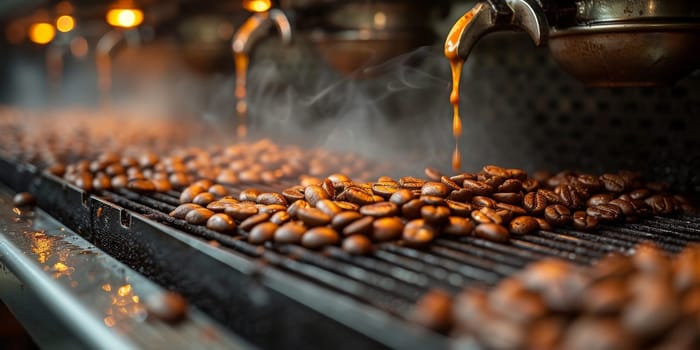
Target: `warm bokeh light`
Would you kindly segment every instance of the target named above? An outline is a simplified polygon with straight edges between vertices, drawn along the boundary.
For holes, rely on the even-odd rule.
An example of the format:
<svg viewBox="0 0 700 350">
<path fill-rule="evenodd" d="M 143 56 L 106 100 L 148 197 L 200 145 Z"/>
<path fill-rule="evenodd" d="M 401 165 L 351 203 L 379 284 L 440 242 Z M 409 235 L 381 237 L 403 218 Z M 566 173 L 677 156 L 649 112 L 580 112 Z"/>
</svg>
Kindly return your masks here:
<svg viewBox="0 0 700 350">
<path fill-rule="evenodd" d="M 39 44 L 47 44 L 51 42 L 55 36 L 55 30 L 53 26 L 48 23 L 42 22 L 40 23 L 36 23 L 30 26 L 29 31 L 29 37 L 32 42 Z"/>
<path fill-rule="evenodd" d="M 271 7 L 271 1 L 269 0 L 243 0 L 243 6 L 246 10 L 254 12 L 264 12 L 268 11 Z"/>
<path fill-rule="evenodd" d="M 144 17 L 142 11 L 137 9 L 132 9 L 119 8 L 115 9 L 108 10 L 106 17 L 107 23 L 115 27 L 126 28 L 133 28 L 139 25 L 143 22 Z"/>
<path fill-rule="evenodd" d="M 59 17 L 58 17 L 56 21 L 56 27 L 59 32 L 69 32 L 74 29 L 75 25 L 75 21 L 73 17 L 69 15 L 63 15 Z"/>
<path fill-rule="evenodd" d="M 80 36 L 72 39 L 70 43 L 70 49 L 71 53 L 74 57 L 81 58 L 85 57 L 88 54 L 89 48 L 87 40 L 84 37 Z"/>
</svg>

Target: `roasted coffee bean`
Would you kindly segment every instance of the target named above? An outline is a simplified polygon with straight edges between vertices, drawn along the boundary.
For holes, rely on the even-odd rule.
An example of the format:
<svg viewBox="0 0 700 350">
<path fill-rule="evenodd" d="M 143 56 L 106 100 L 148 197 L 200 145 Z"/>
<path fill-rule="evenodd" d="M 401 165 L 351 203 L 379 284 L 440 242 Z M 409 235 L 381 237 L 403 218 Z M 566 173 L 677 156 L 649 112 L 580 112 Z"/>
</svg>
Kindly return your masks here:
<svg viewBox="0 0 700 350">
<path fill-rule="evenodd" d="M 244 190 L 239 194 L 239 200 L 242 201 L 246 201 L 257 202 L 257 197 L 262 193 L 258 190 L 253 188 L 249 188 Z"/>
<path fill-rule="evenodd" d="M 189 185 L 191 183 L 190 182 L 186 174 L 182 173 L 174 173 L 170 175 L 168 179 L 173 187 L 178 189 L 183 188 Z M 113 187 L 114 185 L 114 180 L 113 182 Z"/>
<path fill-rule="evenodd" d="M 509 238 L 508 230 L 501 225 L 493 223 L 481 223 L 476 226 L 475 230 L 475 234 L 477 237 L 497 242 L 508 242 Z"/>
<path fill-rule="evenodd" d="M 196 208 L 191 210 L 185 215 L 185 219 L 188 223 L 196 225 L 202 225 L 206 223 L 209 218 L 215 214 L 214 212 L 208 209 L 200 207 L 201 208 Z"/>
<path fill-rule="evenodd" d="M 500 166 L 490 165 L 484 165 L 482 169 L 483 172 L 492 176 L 498 176 L 506 178 L 508 178 L 510 174 L 506 168 L 498 167 Z"/>
<path fill-rule="evenodd" d="M 147 179 L 131 179 L 127 184 L 127 188 L 135 192 L 144 193 L 155 192 L 156 188 L 152 181 Z"/>
<path fill-rule="evenodd" d="M 192 203 L 198 204 L 202 206 L 207 206 L 207 205 L 215 200 L 215 196 L 211 193 L 207 192 L 203 192 L 198 194 L 192 199 Z"/>
<path fill-rule="evenodd" d="M 233 219 L 229 216 L 222 213 L 218 213 L 213 215 L 208 219 L 206 224 L 207 228 L 218 232 L 225 233 L 231 233 L 235 232 L 236 225 Z"/>
<path fill-rule="evenodd" d="M 522 181 L 521 181 L 517 179 L 506 179 L 496 190 L 496 192 L 505 193 L 518 193 L 522 190 L 523 186 L 522 185 Z"/>
<path fill-rule="evenodd" d="M 635 341 L 625 331 L 621 326 L 619 321 L 613 318 L 604 318 L 582 317 L 572 322 L 563 336 L 561 348 L 571 350 L 611 349 L 627 350 L 636 349 Z"/>
<path fill-rule="evenodd" d="M 46 169 L 47 172 L 51 174 L 59 177 L 63 177 L 66 172 L 66 165 L 62 163 L 54 163 Z M 117 175 L 115 174 L 108 174 L 111 175 Z"/>
<path fill-rule="evenodd" d="M 446 200 L 441 197 L 433 196 L 423 195 L 418 198 L 426 205 L 441 206 L 445 205 L 444 201 Z"/>
<path fill-rule="evenodd" d="M 251 216 L 258 214 L 258 208 L 254 205 L 247 204 L 243 204 L 239 203 L 240 204 L 233 204 L 225 208 L 224 211 L 227 215 L 229 215 L 233 218 L 238 221 L 242 221 L 246 219 Z"/>
<path fill-rule="evenodd" d="M 610 194 L 604 193 L 606 194 L 597 194 L 590 197 L 587 201 L 586 206 L 590 207 L 602 204 L 607 204 L 612 200 L 614 199 L 614 196 Z"/>
<path fill-rule="evenodd" d="M 469 190 L 461 188 L 462 189 L 454 190 L 447 196 L 447 199 L 464 203 L 470 201 L 473 196 L 473 195 Z"/>
<path fill-rule="evenodd" d="M 414 196 L 411 190 L 405 189 L 399 189 L 394 193 L 390 196 L 389 201 L 399 206 L 403 205 L 414 198 Z"/>
<path fill-rule="evenodd" d="M 448 223 L 444 228 L 442 232 L 449 235 L 462 236 L 466 236 L 472 234 L 475 226 L 471 219 L 455 216 L 450 216 Z"/>
<path fill-rule="evenodd" d="M 289 188 L 284 190 L 281 194 L 284 196 L 288 203 L 292 203 L 298 200 L 300 200 L 305 199 L 304 192 L 304 188 L 302 187 L 300 188 Z"/>
<path fill-rule="evenodd" d="M 144 303 L 149 317 L 154 317 L 164 322 L 174 324 L 180 322 L 187 316 L 188 306 L 186 299 L 179 294 L 172 292 L 152 292 L 145 298 Z"/>
<path fill-rule="evenodd" d="M 334 198 L 336 194 L 336 190 L 334 186 L 334 183 L 330 180 L 331 179 L 325 178 L 321 184 L 321 186 L 324 190 L 328 194 L 329 198 Z"/>
<path fill-rule="evenodd" d="M 629 193 L 631 199 L 642 200 L 643 200 L 651 196 L 652 194 L 651 190 L 650 190 L 646 188 L 642 188 L 634 190 L 633 191 Z"/>
<path fill-rule="evenodd" d="M 606 279 L 597 282 L 588 287 L 586 291 L 583 295 L 582 306 L 585 311 L 597 315 L 605 315 L 616 314 L 623 310 L 629 297 L 627 289 L 626 281 L 621 279 Z"/>
<path fill-rule="evenodd" d="M 211 202 L 206 206 L 206 208 L 218 213 L 224 212 L 226 207 L 230 206 L 234 204 L 238 203 L 238 201 L 232 198 L 224 198 L 226 199 L 222 199 Z"/>
<path fill-rule="evenodd" d="M 106 190 L 112 189 L 111 188 L 111 178 L 107 176 L 102 173 L 98 173 L 93 179 L 93 189 L 97 191 Z"/>
<path fill-rule="evenodd" d="M 308 208 L 312 206 L 309 203 L 302 199 L 303 200 L 298 200 L 289 205 L 288 209 L 287 207 L 287 212 L 293 217 L 297 217 L 297 213 L 300 208 Z"/>
<path fill-rule="evenodd" d="M 378 217 L 382 217 L 393 216 L 398 215 L 399 209 L 397 205 L 391 202 L 381 202 L 372 204 L 365 205 L 360 208 L 360 213 L 367 216 Z"/>
<path fill-rule="evenodd" d="M 527 211 L 523 208 L 519 206 L 505 203 L 498 203 L 496 207 L 496 211 L 504 210 L 509 212 L 511 217 L 514 216 L 518 216 L 527 214 Z M 509 221 L 511 219 L 506 219 L 505 215 L 499 214 L 503 217 L 505 221 Z"/>
<path fill-rule="evenodd" d="M 496 208 L 498 203 L 497 201 L 489 197 L 483 196 L 476 196 L 472 198 L 472 204 L 477 207 L 480 208 Z"/>
<path fill-rule="evenodd" d="M 257 196 L 256 201 L 257 203 L 267 205 L 282 205 L 286 206 L 287 202 L 284 196 L 278 193 L 270 192 L 265 193 L 261 193 Z"/>
<path fill-rule="evenodd" d="M 369 216 L 367 216 L 362 218 L 355 220 L 351 223 L 345 226 L 345 227 L 342 231 L 343 235 L 347 236 L 355 234 L 370 235 L 372 234 L 374 218 Z"/>
<path fill-rule="evenodd" d="M 633 216 L 636 214 L 634 208 L 634 207 L 631 202 L 626 200 L 620 199 L 612 199 L 608 204 L 614 205 L 620 208 L 622 212 L 623 215 L 628 216 Z"/>
<path fill-rule="evenodd" d="M 477 174 L 477 180 L 482 182 L 490 186 L 495 190 L 497 188 L 502 184 L 504 183 L 507 178 L 505 177 L 493 175 L 485 174 Z"/>
<path fill-rule="evenodd" d="M 602 183 L 598 177 L 592 175 L 586 174 L 579 174 L 576 178 L 576 183 L 585 188 L 591 193 L 596 193 L 600 191 L 603 187 Z"/>
<path fill-rule="evenodd" d="M 337 206 L 343 210 L 348 211 L 359 211 L 360 206 L 354 203 L 351 203 L 346 201 L 342 201 L 336 200 L 338 201 L 334 201 L 334 202 Z"/>
<path fill-rule="evenodd" d="M 683 250 L 677 257 L 673 265 L 673 284 L 677 291 L 684 292 L 696 287 L 700 286 L 700 245 L 691 245 Z"/>
<path fill-rule="evenodd" d="M 402 239 L 404 243 L 410 246 L 422 247 L 428 244 L 433 241 L 436 235 L 436 232 L 434 228 L 426 223 L 423 219 L 416 219 L 408 222 L 404 227 L 402 235 Z"/>
<path fill-rule="evenodd" d="M 182 191 L 180 196 L 179 199 L 180 203 L 190 203 L 193 201 L 194 197 L 201 193 L 206 191 L 204 188 L 198 185 L 190 185 Z"/>
<path fill-rule="evenodd" d="M 363 218 L 363 215 L 357 212 L 353 211 L 346 211 L 338 214 L 334 216 L 331 222 L 331 227 L 340 232 L 348 225 L 357 220 Z"/>
<path fill-rule="evenodd" d="M 200 179 L 193 183 L 192 185 L 201 187 L 206 191 L 212 186 L 215 184 L 210 180 L 208 179 Z"/>
<path fill-rule="evenodd" d="M 627 184 L 624 178 L 619 175 L 615 174 L 602 174 L 599 178 L 602 183 L 605 190 L 611 192 L 619 193 L 624 191 L 627 187 Z"/>
<path fill-rule="evenodd" d="M 274 241 L 277 243 L 300 243 L 303 235 L 308 229 L 302 224 L 304 223 L 292 221 L 285 224 L 276 229 L 274 233 Z M 264 223 L 265 226 L 269 223 Z"/>
<path fill-rule="evenodd" d="M 300 241 L 300 238 L 303 232 L 298 234 L 298 238 L 294 241 L 294 234 L 290 233 L 294 229 L 286 229 L 284 233 L 279 233 L 284 226 L 280 227 L 278 225 L 271 222 L 262 222 L 251 228 L 248 237 L 248 242 L 252 244 L 259 245 L 263 244 L 266 242 L 274 240 L 279 243 L 296 243 Z M 278 240 L 278 234 L 280 237 Z M 285 241 L 286 238 L 289 241 Z"/>
<path fill-rule="evenodd" d="M 545 219 L 551 224 L 557 226 L 562 226 L 566 225 L 570 223 L 572 219 L 570 210 L 566 206 L 559 204 L 554 204 L 546 207 L 544 214 Z"/>
<path fill-rule="evenodd" d="M 646 216 L 651 214 L 652 210 L 650 206 L 643 200 L 636 200 L 634 199 L 630 201 L 630 202 L 637 216 Z"/>
<path fill-rule="evenodd" d="M 287 207 L 283 205 L 277 204 L 264 205 L 262 204 L 256 204 L 256 207 L 258 207 L 259 213 L 266 213 L 271 215 L 277 212 L 282 211 L 286 211 Z"/>
<path fill-rule="evenodd" d="M 407 176 L 408 177 L 404 177 L 400 178 L 399 183 L 402 188 L 409 189 L 420 189 L 423 185 L 426 182 L 423 180 L 418 178 Z"/>
<path fill-rule="evenodd" d="M 179 219 L 185 219 L 185 217 L 189 211 L 194 210 L 192 209 L 202 208 L 201 206 L 196 204 L 190 203 L 186 203 L 180 205 L 173 210 L 169 213 L 169 216 Z"/>
<path fill-rule="evenodd" d="M 254 215 L 250 216 L 241 222 L 239 226 L 241 230 L 248 232 L 249 231 L 254 227 L 259 224 L 265 222 L 270 218 L 270 214 L 266 213 L 259 213 Z"/>
<path fill-rule="evenodd" d="M 372 191 L 376 194 L 381 196 L 386 199 L 388 199 L 395 193 L 400 189 L 398 183 L 390 182 L 380 182 L 372 185 Z"/>
<path fill-rule="evenodd" d="M 340 237 L 337 232 L 333 229 L 329 227 L 314 227 L 306 232 L 302 237 L 302 241 L 301 242 L 303 246 L 312 249 L 319 249 L 331 245 L 335 245 L 339 243 Z"/>
<path fill-rule="evenodd" d="M 327 199 L 322 199 L 317 202 L 316 207 L 318 209 L 327 214 L 327 215 L 334 216 L 342 212 L 343 211 L 334 201 Z"/>
<path fill-rule="evenodd" d="M 504 225 L 510 221 L 514 216 L 513 212 L 509 210 L 497 208 L 498 209 L 494 209 L 496 213 L 497 214 L 502 218 L 503 222 Z M 508 204 L 498 203 L 502 205 L 506 205 Z"/>
<path fill-rule="evenodd" d="M 372 252 L 373 248 L 371 241 L 366 236 L 360 235 L 352 235 L 344 239 L 342 243 L 342 249 L 346 252 L 353 255 L 366 255 Z"/>
<path fill-rule="evenodd" d="M 610 204 L 595 205 L 597 206 L 588 207 L 586 210 L 586 214 L 596 218 L 600 221 L 608 222 L 618 220 L 622 214 L 622 210 L 617 206 Z"/>
<path fill-rule="evenodd" d="M 36 204 L 36 200 L 34 196 L 30 193 L 26 192 L 21 192 L 16 194 L 13 198 L 13 205 L 17 207 L 31 207 L 35 205 Z"/>
<path fill-rule="evenodd" d="M 660 277 L 669 276 L 671 272 L 671 266 L 667 256 L 655 244 L 647 242 L 637 246 L 635 254 L 632 257 L 632 262 L 637 269 L 649 276 L 658 276 Z"/>
<path fill-rule="evenodd" d="M 449 222 L 449 217 L 451 213 L 448 207 L 442 206 L 438 206 L 426 205 L 421 208 L 421 216 L 427 224 L 434 226 L 440 226 Z"/>
<path fill-rule="evenodd" d="M 401 208 L 401 212 L 403 216 L 409 219 L 415 219 L 421 217 L 421 208 L 425 205 L 424 202 L 419 199 L 413 199 L 405 203 Z"/>
<path fill-rule="evenodd" d="M 539 181 L 538 181 L 534 179 L 525 179 L 527 180 L 522 180 L 522 189 L 526 192 L 536 192 L 540 187 Z"/>
<path fill-rule="evenodd" d="M 426 167 L 424 170 L 425 175 L 430 179 L 434 181 L 439 181 L 439 180 L 442 176 L 442 175 L 439 170 L 436 169 L 431 167 Z"/>
<path fill-rule="evenodd" d="M 471 194 L 479 196 L 484 196 L 488 195 L 492 193 L 494 189 L 493 187 L 483 182 L 469 179 L 464 179 L 462 187 L 470 192 Z"/>
<path fill-rule="evenodd" d="M 645 199 L 645 203 L 651 207 L 653 214 L 658 215 L 666 215 L 672 213 L 674 209 L 675 204 L 672 198 L 667 196 L 661 195 L 654 195 Z"/>
<path fill-rule="evenodd" d="M 457 216 L 466 217 L 470 216 L 471 212 L 474 208 L 471 204 L 465 203 L 449 200 L 445 200 L 445 204 L 450 210 L 451 214 Z"/>
<path fill-rule="evenodd" d="M 598 226 L 598 218 L 589 215 L 584 211 L 575 211 L 572 216 L 573 220 L 573 224 L 574 228 L 585 231 L 588 231 L 594 229 Z"/>
<path fill-rule="evenodd" d="M 275 223 L 273 224 L 281 225 L 291 220 L 291 216 L 288 212 L 284 211 L 278 211 L 273 214 L 270 218 L 270 222 Z"/>
<path fill-rule="evenodd" d="M 535 231 L 539 228 L 539 224 L 533 217 L 529 216 L 519 216 L 512 220 L 508 225 L 510 233 L 516 235 L 523 235 L 528 234 Z"/>
<path fill-rule="evenodd" d="M 127 176 L 123 175 L 115 175 L 111 180 L 111 187 L 117 189 L 124 188 L 128 185 L 128 180 Z"/>
<path fill-rule="evenodd" d="M 571 209 L 577 209 L 583 205 L 584 201 L 580 194 L 576 190 L 573 186 L 567 185 L 560 185 L 555 189 L 555 193 L 558 193 L 560 198 L 559 203 L 564 205 Z"/>
<path fill-rule="evenodd" d="M 552 230 L 552 226 L 544 219 L 538 217 L 534 217 L 534 219 L 538 222 L 539 228 L 540 230 L 544 230 L 547 231 Z"/>
<path fill-rule="evenodd" d="M 499 202 L 511 204 L 516 205 L 521 204 L 523 198 L 522 194 L 518 193 L 508 192 L 506 193 L 493 193 L 492 196 L 493 199 Z"/>
<path fill-rule="evenodd" d="M 390 241 L 400 238 L 403 231 L 403 223 L 400 218 L 394 216 L 390 217 L 379 218 L 372 223 L 372 237 L 375 241 L 379 242 Z"/>
<path fill-rule="evenodd" d="M 438 332 L 445 332 L 449 330 L 453 322 L 452 308 L 453 304 L 451 295 L 445 291 L 433 289 L 421 297 L 411 314 L 410 320 L 419 325 Z"/>
<path fill-rule="evenodd" d="M 489 208 L 480 208 L 482 209 L 472 211 L 471 216 L 476 222 L 480 224 L 487 223 L 494 223 L 500 225 L 504 222 L 503 218 L 493 209 Z"/>
<path fill-rule="evenodd" d="M 316 208 L 299 208 L 296 213 L 296 216 L 301 220 L 302 220 L 307 227 L 313 227 L 326 225 L 330 223 L 332 218 L 331 216 Z"/>
<path fill-rule="evenodd" d="M 652 338 L 663 333 L 678 320 L 681 315 L 679 306 L 676 300 L 677 296 L 670 284 L 666 282 L 668 277 L 662 276 L 639 275 L 632 278 L 628 283 L 631 294 L 627 305 L 621 315 L 621 321 L 624 328 L 634 336 L 646 339 Z"/>
<path fill-rule="evenodd" d="M 367 190 L 357 186 L 349 186 L 341 193 L 344 194 L 344 200 L 357 204 L 361 206 L 374 203 L 375 201 L 374 196 Z"/>
<path fill-rule="evenodd" d="M 470 173 L 462 173 L 450 177 L 450 179 L 458 184 L 461 184 L 464 180 L 468 179 L 473 180 L 477 177 Z"/>
<path fill-rule="evenodd" d="M 520 280 L 513 278 L 508 278 L 501 281 L 491 292 L 488 299 L 490 308 L 497 314 L 521 325 L 530 323 L 546 315 L 548 310 L 546 306 L 538 294 L 530 291 L 525 288 Z"/>
<path fill-rule="evenodd" d="M 421 196 L 434 196 L 444 198 L 449 194 L 449 190 L 448 186 L 440 182 L 426 182 L 421 188 Z"/>
<path fill-rule="evenodd" d="M 208 190 L 208 192 L 213 194 L 217 197 L 223 197 L 229 194 L 229 192 L 227 188 L 222 185 L 218 184 L 216 184 L 211 186 Z"/>
<path fill-rule="evenodd" d="M 172 190 L 172 186 L 169 180 L 165 179 L 154 179 L 152 181 L 155 187 L 155 191 L 162 193 L 167 192 Z"/>
<path fill-rule="evenodd" d="M 440 178 L 440 182 L 446 186 L 450 190 L 448 191 L 453 191 L 462 189 L 460 185 L 456 182 L 446 176 L 441 176 Z"/>
</svg>

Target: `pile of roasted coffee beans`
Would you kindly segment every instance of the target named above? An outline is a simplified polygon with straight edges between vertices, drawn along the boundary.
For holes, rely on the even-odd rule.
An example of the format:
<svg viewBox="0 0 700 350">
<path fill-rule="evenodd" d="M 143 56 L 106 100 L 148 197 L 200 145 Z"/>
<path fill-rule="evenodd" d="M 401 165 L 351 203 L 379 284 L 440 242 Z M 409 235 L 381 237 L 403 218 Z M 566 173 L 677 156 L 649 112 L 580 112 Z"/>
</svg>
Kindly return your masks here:
<svg viewBox="0 0 700 350">
<path fill-rule="evenodd" d="M 488 290 L 476 288 L 466 289 L 453 298 L 449 293 L 439 290 L 430 291 L 417 304 L 411 317 L 416 322 L 430 328 L 453 335 L 458 343 L 476 342 L 485 349 L 640 349 L 700 349 L 700 246 L 689 246 L 673 259 L 652 244 L 646 243 L 637 247 L 630 257 L 618 253 L 605 257 L 590 267 L 578 267 L 560 260 L 543 260 L 532 264 Z"/>
<path fill-rule="evenodd" d="M 427 179 L 404 177 L 397 180 L 386 176 L 379 177 L 375 182 L 355 182 L 344 174 L 334 174 L 324 179 L 306 178 L 302 184 L 290 187 L 280 192 L 263 192 L 253 188 L 244 189 L 236 199 L 210 181 L 200 182 L 186 188 L 180 198 L 181 205 L 170 214 L 194 224 L 204 224 L 219 231 L 233 232 L 237 226 L 253 245 L 268 242 L 300 244 L 309 248 L 321 248 L 328 245 L 339 245 L 352 254 L 370 253 L 374 242 L 399 241 L 406 245 L 420 247 L 428 244 L 440 235 L 466 236 L 471 235 L 498 242 L 508 242 L 510 235 L 524 235 L 537 230 L 550 230 L 554 227 L 570 226 L 580 230 L 593 230 L 602 222 L 631 221 L 650 215 L 660 215 L 693 210 L 685 198 L 668 194 L 662 184 L 644 183 L 636 173 L 626 172 L 597 176 L 566 171 L 552 176 L 541 172 L 530 178 L 525 171 L 488 165 L 480 172 L 445 176 L 432 169 L 426 169 Z"/>
</svg>

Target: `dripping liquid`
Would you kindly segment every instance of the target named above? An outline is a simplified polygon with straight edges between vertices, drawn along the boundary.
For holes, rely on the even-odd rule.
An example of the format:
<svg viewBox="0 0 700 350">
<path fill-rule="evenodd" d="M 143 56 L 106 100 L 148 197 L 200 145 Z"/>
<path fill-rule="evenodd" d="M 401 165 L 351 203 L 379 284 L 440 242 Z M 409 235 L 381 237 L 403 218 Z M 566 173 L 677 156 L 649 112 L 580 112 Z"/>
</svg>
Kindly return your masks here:
<svg viewBox="0 0 700 350">
<path fill-rule="evenodd" d="M 249 56 L 245 53 L 236 53 L 234 56 L 236 75 L 235 85 L 236 113 L 238 117 L 237 136 L 242 137 L 247 136 L 247 115 L 248 111 L 247 98 L 247 89 L 246 85 L 247 75 L 247 71 L 249 63 Z"/>
</svg>

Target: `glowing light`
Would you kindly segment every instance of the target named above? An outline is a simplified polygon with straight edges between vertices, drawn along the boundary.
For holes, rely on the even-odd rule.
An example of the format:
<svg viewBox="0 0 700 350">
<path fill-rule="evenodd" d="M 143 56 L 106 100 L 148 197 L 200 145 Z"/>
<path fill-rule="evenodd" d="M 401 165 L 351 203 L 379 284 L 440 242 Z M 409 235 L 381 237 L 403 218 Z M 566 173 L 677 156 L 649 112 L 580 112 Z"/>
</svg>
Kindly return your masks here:
<svg viewBox="0 0 700 350">
<path fill-rule="evenodd" d="M 141 24 L 144 18 L 142 10 L 135 9 L 118 8 L 112 9 L 107 12 L 106 19 L 107 23 L 115 27 L 126 28 L 133 28 Z"/>
<path fill-rule="evenodd" d="M 69 15 L 63 15 L 59 17 L 58 17 L 56 21 L 56 29 L 60 32 L 69 32 L 74 29 L 75 25 L 75 21 L 73 17 Z"/>
<path fill-rule="evenodd" d="M 375 13 L 373 19 L 375 28 L 379 29 L 383 29 L 386 27 L 387 19 L 387 18 L 385 13 L 380 11 Z"/>
<path fill-rule="evenodd" d="M 47 44 L 51 42 L 55 36 L 55 29 L 51 24 L 43 22 L 39 22 L 41 23 L 36 23 L 30 26 L 29 31 L 29 37 L 32 42 L 39 44 Z"/>
<path fill-rule="evenodd" d="M 132 291 L 132 288 L 130 284 L 129 284 L 119 287 L 118 291 L 118 295 L 123 297 L 126 296 L 130 295 Z"/>
<path fill-rule="evenodd" d="M 110 292 L 112 288 L 110 284 L 106 283 L 108 284 L 103 284 L 101 288 L 106 292 Z"/>
<path fill-rule="evenodd" d="M 269 0 L 244 0 L 243 3 L 243 7 L 247 10 L 253 12 L 264 12 L 268 11 L 271 7 L 271 1 Z"/>
<path fill-rule="evenodd" d="M 59 262 L 53 265 L 53 270 L 57 272 L 64 272 L 68 270 L 69 268 L 68 266 L 62 263 Z"/>
<path fill-rule="evenodd" d="M 85 57 L 88 53 L 89 48 L 87 40 L 83 37 L 76 37 L 71 40 L 70 45 L 70 50 L 73 56 L 78 57 L 76 58 L 81 58 Z M 98 217 L 102 214 L 100 208 L 98 210 Z"/>
</svg>

